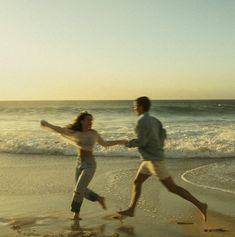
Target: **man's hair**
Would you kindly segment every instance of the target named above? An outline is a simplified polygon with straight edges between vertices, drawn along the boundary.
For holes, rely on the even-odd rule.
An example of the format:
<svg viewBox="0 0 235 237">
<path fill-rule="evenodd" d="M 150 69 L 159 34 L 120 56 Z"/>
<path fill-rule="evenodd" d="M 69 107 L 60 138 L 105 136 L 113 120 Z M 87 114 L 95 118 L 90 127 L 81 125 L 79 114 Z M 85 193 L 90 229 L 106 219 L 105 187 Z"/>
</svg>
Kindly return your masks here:
<svg viewBox="0 0 235 237">
<path fill-rule="evenodd" d="M 151 102 L 149 98 L 145 96 L 141 96 L 143 97 L 140 97 L 135 100 L 139 106 L 142 106 L 143 110 L 147 112 L 148 111 L 149 111 L 151 104 Z"/>
</svg>

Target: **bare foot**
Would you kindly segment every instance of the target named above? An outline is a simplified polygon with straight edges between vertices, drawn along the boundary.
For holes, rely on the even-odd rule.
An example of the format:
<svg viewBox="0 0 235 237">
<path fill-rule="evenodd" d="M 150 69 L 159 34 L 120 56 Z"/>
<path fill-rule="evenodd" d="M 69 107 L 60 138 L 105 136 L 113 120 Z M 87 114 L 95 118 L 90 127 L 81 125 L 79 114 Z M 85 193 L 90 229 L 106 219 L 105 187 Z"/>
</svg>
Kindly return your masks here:
<svg viewBox="0 0 235 237">
<path fill-rule="evenodd" d="M 123 216 L 134 217 L 134 213 L 131 209 L 127 209 L 123 211 L 118 211 L 117 213 Z"/>
<path fill-rule="evenodd" d="M 78 221 L 83 219 L 78 215 L 80 214 L 76 213 L 75 212 L 73 219 L 74 220 Z"/>
<path fill-rule="evenodd" d="M 207 218 L 207 213 L 208 205 L 206 203 L 202 203 L 201 207 L 199 207 L 200 210 L 203 216 L 204 221 L 206 222 Z"/>
<path fill-rule="evenodd" d="M 105 202 L 105 198 L 100 196 L 98 199 L 99 200 L 97 200 L 104 210 L 108 209 L 107 208 Z"/>
</svg>

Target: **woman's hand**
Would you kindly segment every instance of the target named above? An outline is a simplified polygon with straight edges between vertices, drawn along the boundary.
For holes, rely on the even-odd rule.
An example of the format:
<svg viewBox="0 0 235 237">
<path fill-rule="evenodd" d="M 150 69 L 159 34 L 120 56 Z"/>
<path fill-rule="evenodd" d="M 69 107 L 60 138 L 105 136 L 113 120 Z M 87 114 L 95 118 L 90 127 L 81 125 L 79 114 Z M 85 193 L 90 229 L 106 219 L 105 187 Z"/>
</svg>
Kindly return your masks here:
<svg viewBox="0 0 235 237">
<path fill-rule="evenodd" d="M 42 119 L 40 123 L 42 127 L 47 127 L 49 123 L 47 121 L 43 120 Z"/>
<path fill-rule="evenodd" d="M 54 132 L 59 133 L 62 135 L 71 135 L 71 131 L 69 129 L 63 128 L 59 126 L 54 125 L 44 120 L 40 120 L 42 121 L 40 123 L 41 127 L 49 129 L 49 130 Z"/>
</svg>

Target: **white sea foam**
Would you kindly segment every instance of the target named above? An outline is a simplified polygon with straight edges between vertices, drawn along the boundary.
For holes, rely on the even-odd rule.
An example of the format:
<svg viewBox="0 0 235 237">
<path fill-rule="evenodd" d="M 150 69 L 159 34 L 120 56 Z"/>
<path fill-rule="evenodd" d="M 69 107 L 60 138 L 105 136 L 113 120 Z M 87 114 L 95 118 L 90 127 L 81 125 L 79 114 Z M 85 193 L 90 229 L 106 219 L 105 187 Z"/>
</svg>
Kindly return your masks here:
<svg viewBox="0 0 235 237">
<path fill-rule="evenodd" d="M 41 119 L 45 119 L 52 123 L 60 126 L 64 126 L 72 121 L 73 118 L 82 110 L 87 110 L 94 115 L 94 127 L 106 140 L 123 139 L 131 139 L 135 137 L 134 130 L 137 118 L 132 111 L 131 106 L 131 101 L 108 101 L 104 102 L 100 101 L 87 101 L 83 102 L 79 101 L 63 101 L 59 102 L 0 102 L 0 153 L 49 154 L 76 155 L 76 148 L 67 143 L 57 135 L 41 129 L 39 124 Z M 167 130 L 168 136 L 165 149 L 167 158 L 193 157 L 235 157 L 235 102 L 226 102 L 221 101 L 217 103 L 213 102 L 174 102 L 153 102 L 152 114 L 161 119 Z M 129 149 L 119 146 L 114 146 L 107 149 L 96 145 L 95 151 L 95 155 L 100 156 L 123 156 L 129 157 L 138 156 L 138 151 L 135 149 Z"/>
<path fill-rule="evenodd" d="M 181 178 L 186 182 L 199 187 L 203 188 L 216 190 L 228 193 L 235 194 L 235 172 L 234 174 L 235 166 L 235 161 L 233 158 L 232 160 L 221 162 L 216 162 L 211 164 L 200 166 L 196 168 L 187 171 L 181 175 Z"/>
</svg>

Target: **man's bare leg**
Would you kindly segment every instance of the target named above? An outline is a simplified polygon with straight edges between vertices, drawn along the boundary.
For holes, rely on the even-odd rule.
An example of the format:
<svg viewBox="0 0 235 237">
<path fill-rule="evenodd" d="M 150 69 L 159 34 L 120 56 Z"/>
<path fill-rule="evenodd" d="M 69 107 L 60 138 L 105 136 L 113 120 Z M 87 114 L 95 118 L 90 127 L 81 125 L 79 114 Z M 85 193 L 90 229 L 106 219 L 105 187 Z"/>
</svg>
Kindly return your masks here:
<svg viewBox="0 0 235 237">
<path fill-rule="evenodd" d="M 208 205 L 205 203 L 200 202 L 199 200 L 195 198 L 192 194 L 185 189 L 175 184 L 172 178 L 173 177 L 169 177 L 160 181 L 162 182 L 162 183 L 169 191 L 178 195 L 184 199 L 187 200 L 195 205 L 201 212 L 205 221 L 206 221 L 207 217 L 207 211 Z"/>
<path fill-rule="evenodd" d="M 127 216 L 132 217 L 134 216 L 135 209 L 137 204 L 137 202 L 141 194 L 141 189 L 142 185 L 150 176 L 150 175 L 138 173 L 133 183 L 132 188 L 131 200 L 129 206 L 126 210 L 122 211 L 120 211 L 117 213 L 123 216 Z"/>
</svg>

